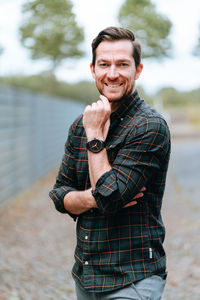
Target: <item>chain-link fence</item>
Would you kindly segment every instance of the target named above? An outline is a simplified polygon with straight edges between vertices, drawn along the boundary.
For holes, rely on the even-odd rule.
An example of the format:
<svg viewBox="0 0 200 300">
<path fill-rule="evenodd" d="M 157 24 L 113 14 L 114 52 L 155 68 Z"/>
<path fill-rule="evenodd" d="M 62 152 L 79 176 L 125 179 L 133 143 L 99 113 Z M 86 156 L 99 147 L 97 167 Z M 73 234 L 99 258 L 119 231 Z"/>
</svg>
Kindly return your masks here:
<svg viewBox="0 0 200 300">
<path fill-rule="evenodd" d="M 83 112 L 84 104 L 69 100 L 55 99 L 45 96 L 13 88 L 4 87 L 0 87 L 0 205 L 1 205 L 18 193 L 32 184 L 37 179 L 41 177 L 58 164 L 61 160 L 62 155 L 64 151 L 64 144 L 68 134 L 68 130 L 70 125 L 77 116 Z"/>
</svg>

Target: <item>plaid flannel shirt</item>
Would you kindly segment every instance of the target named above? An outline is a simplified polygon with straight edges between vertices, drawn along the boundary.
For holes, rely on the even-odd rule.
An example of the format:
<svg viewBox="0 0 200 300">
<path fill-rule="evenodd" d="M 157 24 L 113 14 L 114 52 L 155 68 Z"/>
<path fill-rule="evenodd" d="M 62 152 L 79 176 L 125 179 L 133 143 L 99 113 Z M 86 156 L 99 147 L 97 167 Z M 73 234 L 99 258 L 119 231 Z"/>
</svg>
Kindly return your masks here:
<svg viewBox="0 0 200 300">
<path fill-rule="evenodd" d="M 145 278 L 154 274 L 165 274 L 166 264 L 165 252 L 162 245 L 164 240 L 165 232 L 161 216 L 161 208 L 170 153 L 170 136 L 168 126 L 162 117 L 152 108 L 143 101 L 135 90 L 133 95 L 126 99 L 117 111 L 111 114 L 111 123 L 107 138 L 105 142 L 109 161 L 112 166 L 111 170 L 100 177 L 93 192 L 98 208 L 86 212 L 78 216 L 73 215 L 65 210 L 63 202 L 64 196 L 69 192 L 75 190 L 84 190 L 91 187 L 88 170 L 88 162 L 86 146 L 87 141 L 82 123 L 82 115 L 77 119 L 70 128 L 68 139 L 65 146 L 65 152 L 56 181 L 50 196 L 54 202 L 56 209 L 62 213 L 69 213 L 74 219 L 78 217 L 77 224 L 77 245 L 75 251 L 75 262 L 72 272 L 75 281 L 88 292 L 103 292 L 121 288 L 131 283 Z M 137 204 L 123 209 L 145 185 L 146 189 L 143 197 L 137 200 Z"/>
</svg>

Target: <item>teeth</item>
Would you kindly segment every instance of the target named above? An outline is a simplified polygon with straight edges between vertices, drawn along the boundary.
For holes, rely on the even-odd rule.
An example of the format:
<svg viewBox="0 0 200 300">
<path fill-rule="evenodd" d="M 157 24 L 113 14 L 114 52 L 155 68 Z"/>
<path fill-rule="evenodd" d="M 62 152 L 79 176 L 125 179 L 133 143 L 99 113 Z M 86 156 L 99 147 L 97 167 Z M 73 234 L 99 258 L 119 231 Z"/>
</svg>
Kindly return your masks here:
<svg viewBox="0 0 200 300">
<path fill-rule="evenodd" d="M 108 87 L 115 88 L 115 87 L 119 87 L 121 85 L 119 84 L 117 85 L 108 85 Z"/>
</svg>

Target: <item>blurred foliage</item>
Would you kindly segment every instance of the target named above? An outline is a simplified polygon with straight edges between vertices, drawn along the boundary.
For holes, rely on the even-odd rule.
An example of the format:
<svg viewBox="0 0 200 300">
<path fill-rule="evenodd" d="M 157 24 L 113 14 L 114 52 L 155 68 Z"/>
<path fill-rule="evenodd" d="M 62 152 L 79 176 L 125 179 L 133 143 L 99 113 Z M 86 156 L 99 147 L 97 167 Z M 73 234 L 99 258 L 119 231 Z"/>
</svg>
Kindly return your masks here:
<svg viewBox="0 0 200 300">
<path fill-rule="evenodd" d="M 200 56 L 200 23 L 199 25 L 198 38 L 196 46 L 194 49 L 193 54 L 196 56 Z"/>
<path fill-rule="evenodd" d="M 57 87 L 55 96 L 60 97 L 64 99 L 72 99 L 90 104 L 91 103 L 96 101 L 99 97 L 99 93 L 94 82 L 90 81 L 82 81 L 72 84 L 67 83 L 62 81 L 57 81 L 55 77 L 54 78 Z M 52 95 L 51 87 L 49 85 L 50 80 L 48 76 L 53 76 L 48 74 L 41 74 L 43 75 L 25 76 L 18 76 L 4 77 L 0 77 L 0 84 L 8 85 L 14 87 L 23 88 L 28 89 L 34 92 L 42 93 L 48 95 Z M 139 92 L 142 97 L 150 104 L 152 104 L 151 98 L 146 95 L 144 90 L 140 87 L 138 87 Z"/>
<path fill-rule="evenodd" d="M 83 29 L 77 26 L 74 13 L 72 11 L 72 3 L 68 0 L 29 0 L 22 6 L 23 18 L 22 23 L 19 29 L 22 44 L 30 50 L 32 59 L 36 60 L 39 59 L 48 59 L 51 63 L 51 72 L 53 73 L 62 60 L 69 58 L 74 58 L 81 57 L 83 54 L 79 47 L 84 38 Z"/>
<path fill-rule="evenodd" d="M 28 89 L 34 92 L 38 92 L 44 94 L 52 96 L 52 89 L 49 83 L 54 80 L 56 84 L 56 88 L 54 96 L 63 98 L 64 99 L 72 99 L 83 102 L 90 103 L 95 100 L 98 96 L 98 92 L 94 83 L 85 81 L 80 82 L 72 84 L 67 83 L 62 81 L 58 81 L 54 75 L 46 74 L 40 75 L 24 76 L 20 76 L 0 77 L 0 83 L 14 87 L 16 87 Z M 53 76 L 55 78 L 49 78 Z"/>
<path fill-rule="evenodd" d="M 163 108 L 169 112 L 174 113 L 177 115 L 182 114 L 189 117 L 189 119 L 192 125 L 198 130 L 200 130 L 200 88 L 191 91 L 185 92 L 180 92 L 173 88 L 164 88 L 157 92 L 155 96 L 154 94 L 154 99 L 163 103 L 162 104 Z"/>
<path fill-rule="evenodd" d="M 199 104 L 200 102 L 200 88 L 187 92 L 181 92 L 176 90 L 176 89 L 170 87 L 168 88 L 163 88 L 159 91 L 158 91 L 154 97 L 156 97 L 159 101 L 159 99 L 163 99 L 162 100 L 164 107 L 176 107 L 181 108 L 181 107 L 190 105 Z"/>
<path fill-rule="evenodd" d="M 146 102 L 152 106 L 156 106 L 157 109 L 161 108 L 161 113 L 166 110 L 170 112 L 174 112 L 178 114 L 183 113 L 189 116 L 190 120 L 194 127 L 200 130 L 200 88 L 187 92 L 181 92 L 171 87 L 163 88 L 159 91 L 153 95 L 149 96 L 142 87 L 137 86 L 140 96 L 145 99 Z M 99 92 L 97 90 L 94 82 L 88 81 L 82 81 L 72 84 L 67 83 L 62 81 L 58 81 L 54 76 L 54 80 L 56 83 L 57 88 L 54 96 L 63 99 L 63 100 L 70 99 L 83 102 L 89 104 L 97 100 L 99 96 Z M 39 93 L 52 96 L 51 88 L 49 85 L 50 80 L 48 76 L 52 76 L 47 73 L 42 75 L 26 76 L 0 77 L 0 84 L 6 85 L 19 88 L 23 88 L 31 90 L 33 92 L 39 92 Z"/>
<path fill-rule="evenodd" d="M 146 102 L 152 105 L 156 102 L 162 102 L 163 107 L 167 109 L 173 108 L 177 108 L 179 110 L 184 107 L 188 107 L 195 106 L 200 107 L 200 88 L 191 91 L 185 92 L 181 92 L 171 87 L 163 88 L 153 95 L 148 95 L 142 87 L 138 86 L 137 87 L 141 97 L 145 99 Z M 56 81 L 57 87 L 55 96 L 60 97 L 64 99 L 72 99 L 86 103 L 90 103 L 96 101 L 99 95 L 99 93 L 96 88 L 95 82 L 89 81 L 82 81 L 75 83 L 71 84 L 66 82 L 57 80 L 54 75 L 54 80 Z M 0 84 L 8 85 L 10 86 L 29 89 L 30 91 L 51 95 L 51 89 L 49 86 L 49 76 L 53 76 L 48 73 L 43 73 L 39 75 L 25 76 L 18 76 L 0 77 Z"/>
<path fill-rule="evenodd" d="M 120 23 L 123 27 L 127 28 L 133 31 L 137 39 L 139 39 L 142 45 L 143 58 L 156 58 L 158 59 L 163 57 L 170 56 L 171 43 L 168 37 L 171 29 L 172 25 L 171 21 L 165 16 L 157 13 L 154 4 L 152 4 L 150 0 L 126 0 L 121 7 L 118 15 L 118 19 Z"/>
<path fill-rule="evenodd" d="M 185 111 L 189 116 L 191 123 L 194 127 L 200 131 L 200 103 L 195 104 L 197 105 L 189 105 L 187 106 Z"/>
</svg>

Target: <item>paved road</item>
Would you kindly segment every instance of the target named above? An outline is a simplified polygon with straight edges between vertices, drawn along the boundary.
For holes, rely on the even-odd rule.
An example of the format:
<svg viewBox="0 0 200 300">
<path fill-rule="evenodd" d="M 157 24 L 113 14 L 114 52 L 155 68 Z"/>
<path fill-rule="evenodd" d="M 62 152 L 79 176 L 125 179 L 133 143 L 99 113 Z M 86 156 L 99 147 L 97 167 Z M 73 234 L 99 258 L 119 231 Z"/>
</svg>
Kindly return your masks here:
<svg viewBox="0 0 200 300">
<path fill-rule="evenodd" d="M 57 212 L 48 196 L 48 192 L 52 187 L 55 176 L 55 171 L 36 184 L 32 189 L 0 212 L 0 300 L 48 300 L 53 299 L 74 300 L 74 285 L 70 273 L 73 260 L 73 251 L 75 243 L 75 223 L 68 217 Z M 167 233 L 165 245 L 168 257 L 168 280 L 163 300 L 200 300 L 200 237 L 199 233 L 200 227 L 200 220 L 199 216 L 200 210 L 199 198 L 200 192 L 199 178 L 200 166 L 200 141 L 190 140 L 173 143 L 171 162 L 163 208 L 163 215 Z"/>
<path fill-rule="evenodd" d="M 168 282 L 165 291 L 165 300 L 182 300 L 186 299 L 195 300 L 200 300 L 200 233 L 199 235 L 200 227 L 200 204 L 199 200 L 200 196 L 200 139 L 185 139 L 174 142 L 172 145 L 172 152 L 169 171 L 164 203 L 163 208 L 164 219 L 166 226 L 167 232 L 165 245 L 166 247 L 168 259 Z"/>
</svg>

